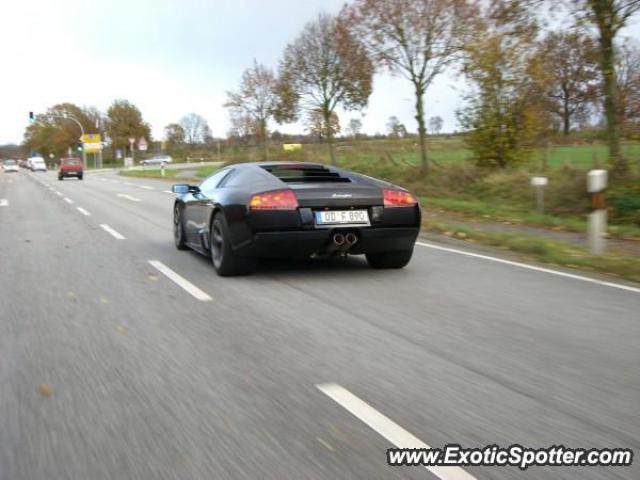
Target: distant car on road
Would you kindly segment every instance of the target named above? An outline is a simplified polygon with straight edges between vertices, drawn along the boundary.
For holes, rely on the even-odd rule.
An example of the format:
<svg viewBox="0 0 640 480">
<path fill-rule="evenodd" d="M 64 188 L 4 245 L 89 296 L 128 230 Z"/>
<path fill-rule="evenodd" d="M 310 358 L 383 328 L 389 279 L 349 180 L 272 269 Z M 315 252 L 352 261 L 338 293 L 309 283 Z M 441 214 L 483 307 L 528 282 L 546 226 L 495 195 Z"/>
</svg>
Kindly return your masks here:
<svg viewBox="0 0 640 480">
<path fill-rule="evenodd" d="M 58 180 L 62 181 L 65 177 L 75 177 L 79 180 L 83 180 L 83 164 L 81 159 L 75 158 L 61 158 L 58 170 Z"/>
<path fill-rule="evenodd" d="M 47 171 L 47 167 L 45 162 L 43 158 L 41 157 L 33 157 L 28 160 L 30 161 L 29 162 L 30 168 L 32 172 L 41 171 Z"/>
<path fill-rule="evenodd" d="M 172 163 L 172 159 L 173 158 L 168 155 L 158 155 L 160 156 L 155 156 L 149 159 L 147 159 L 143 160 L 139 163 L 144 166 L 149 165 L 165 165 L 169 163 Z"/>
<path fill-rule="evenodd" d="M 18 161 L 19 167 L 24 168 L 29 168 L 29 166 L 28 161 L 24 159 L 21 159 Z"/>
<path fill-rule="evenodd" d="M 16 160 L 8 159 L 9 160 L 4 160 L 2 163 L 2 168 L 5 173 L 12 172 L 18 172 L 19 170 L 18 162 Z"/>
<path fill-rule="evenodd" d="M 172 188 L 177 195 L 174 207 L 174 238 L 176 247 L 181 250 L 190 248 L 211 258 L 216 272 L 222 276 L 248 274 L 254 270 L 258 257 L 318 257 L 336 255 L 363 254 L 372 268 L 403 268 L 410 261 L 421 224 L 421 211 L 417 198 L 401 187 L 354 172 L 320 164 L 279 162 L 232 164 L 216 172 L 198 186 L 179 184 Z"/>
</svg>

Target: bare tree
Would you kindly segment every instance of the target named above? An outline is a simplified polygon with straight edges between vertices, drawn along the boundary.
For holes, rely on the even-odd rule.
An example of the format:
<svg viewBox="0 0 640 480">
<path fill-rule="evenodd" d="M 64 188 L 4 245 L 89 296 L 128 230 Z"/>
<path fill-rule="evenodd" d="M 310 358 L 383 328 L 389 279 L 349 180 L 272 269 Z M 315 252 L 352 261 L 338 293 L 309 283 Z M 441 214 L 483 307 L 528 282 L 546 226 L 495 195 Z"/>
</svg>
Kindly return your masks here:
<svg viewBox="0 0 640 480">
<path fill-rule="evenodd" d="M 546 36 L 539 45 L 538 52 L 544 77 L 547 96 L 547 109 L 555 116 L 561 120 L 563 134 L 568 136 L 572 123 L 585 120 L 589 113 L 590 108 L 598 97 L 598 85 L 600 81 L 598 65 L 598 55 L 595 43 L 591 38 L 577 31 L 553 31 Z"/>
<path fill-rule="evenodd" d="M 362 129 L 362 122 L 360 119 L 356 118 L 352 118 L 349 123 L 348 130 L 349 134 L 355 139 L 359 136 L 360 132 Z"/>
<path fill-rule="evenodd" d="M 627 134 L 640 134 L 640 96 L 640 47 L 636 44 L 626 44 L 621 47 L 617 56 L 617 82 L 619 93 L 619 112 L 622 126 L 625 130 Z"/>
<path fill-rule="evenodd" d="M 263 146 L 263 159 L 267 161 L 268 153 L 268 120 L 273 117 L 278 103 L 278 94 L 276 90 L 276 78 L 272 70 L 254 61 L 253 67 L 243 72 L 241 83 L 238 91 L 227 91 L 228 101 L 223 105 L 231 110 L 236 117 L 248 117 L 253 119 L 253 124 L 257 127 L 255 132 Z"/>
<path fill-rule="evenodd" d="M 640 10 L 640 0 L 569 0 L 575 8 L 574 12 L 580 21 L 585 21 L 597 29 L 597 38 L 600 56 L 600 67 L 603 79 L 603 92 L 610 161 L 616 173 L 625 174 L 628 170 L 628 161 L 621 155 L 620 146 L 620 121 L 618 92 L 616 68 L 616 55 L 614 43 L 616 36 L 634 14 Z"/>
<path fill-rule="evenodd" d="M 443 126 L 443 119 L 439 116 L 433 116 L 429 118 L 429 129 L 432 133 L 437 135 L 442 130 Z"/>
<path fill-rule="evenodd" d="M 208 132 L 210 135 L 210 128 L 205 118 L 195 113 L 191 113 L 184 116 L 179 123 L 183 129 L 186 143 L 192 146 L 199 143 L 205 143 Z"/>
<path fill-rule="evenodd" d="M 373 66 L 364 48 L 339 19 L 327 14 L 320 14 L 315 21 L 308 23 L 295 41 L 286 47 L 280 67 L 280 105 L 276 118 L 279 122 L 295 120 L 301 110 L 308 112 L 319 111 L 322 116 L 325 132 L 324 136 L 329 146 L 331 161 L 335 165 L 335 154 L 333 146 L 332 120 L 335 110 L 339 105 L 346 110 L 354 110 L 366 106 L 372 87 Z"/>
<path fill-rule="evenodd" d="M 407 132 L 405 126 L 399 120 L 396 116 L 390 116 L 387 123 L 387 129 L 391 137 L 396 138 L 401 138 L 405 136 Z"/>
<path fill-rule="evenodd" d="M 374 60 L 394 73 L 400 74 L 412 83 L 415 95 L 415 116 L 418 126 L 423 173 L 428 171 L 424 101 L 425 92 L 434 79 L 447 68 L 464 46 L 472 31 L 475 6 L 471 1 L 463 0 L 355 0 L 353 5 L 344 7 L 343 14 L 355 35 L 364 40 Z"/>
<path fill-rule="evenodd" d="M 323 112 L 320 109 L 307 112 L 306 121 L 306 130 L 312 135 L 322 140 L 328 135 L 334 136 L 339 133 L 341 129 L 338 116 L 334 111 L 331 115 L 329 123 L 326 123 Z"/>
</svg>

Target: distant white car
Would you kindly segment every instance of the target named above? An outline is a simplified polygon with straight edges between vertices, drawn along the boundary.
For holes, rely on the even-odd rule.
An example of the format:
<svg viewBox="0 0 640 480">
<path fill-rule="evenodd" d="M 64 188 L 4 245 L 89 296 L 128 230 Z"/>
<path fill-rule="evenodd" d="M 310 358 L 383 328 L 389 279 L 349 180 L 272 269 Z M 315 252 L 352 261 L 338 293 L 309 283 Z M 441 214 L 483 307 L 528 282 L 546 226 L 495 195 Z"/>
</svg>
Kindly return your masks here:
<svg viewBox="0 0 640 480">
<path fill-rule="evenodd" d="M 172 158 L 168 155 L 159 155 L 149 159 L 143 160 L 139 163 L 142 165 L 165 165 L 172 162 Z"/>
<path fill-rule="evenodd" d="M 47 171 L 47 167 L 45 162 L 43 158 L 41 157 L 33 157 L 28 160 L 30 161 L 29 162 L 30 168 L 32 172 L 41 171 Z"/>
<path fill-rule="evenodd" d="M 8 159 L 10 160 L 4 160 L 2 163 L 2 168 L 5 173 L 12 172 L 18 172 L 19 170 L 18 162 L 15 160 Z"/>
</svg>

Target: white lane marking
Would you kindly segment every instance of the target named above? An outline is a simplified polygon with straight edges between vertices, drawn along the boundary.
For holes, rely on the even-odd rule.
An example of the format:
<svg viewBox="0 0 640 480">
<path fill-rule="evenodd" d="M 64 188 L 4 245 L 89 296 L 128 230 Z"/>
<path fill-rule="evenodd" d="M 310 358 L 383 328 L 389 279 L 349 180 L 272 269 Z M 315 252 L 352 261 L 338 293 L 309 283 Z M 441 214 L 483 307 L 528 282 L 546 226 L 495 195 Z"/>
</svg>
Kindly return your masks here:
<svg viewBox="0 0 640 480">
<path fill-rule="evenodd" d="M 141 187 L 140 185 L 140 188 L 148 190 L 153 190 L 155 189 L 149 186 L 142 185 Z"/>
<path fill-rule="evenodd" d="M 115 238 L 119 240 L 124 240 L 125 238 L 123 235 L 118 232 L 108 225 L 106 224 L 100 224 L 100 227 L 104 229 L 105 231 L 109 233 Z"/>
<path fill-rule="evenodd" d="M 77 210 L 82 214 L 86 216 L 91 216 L 90 212 L 81 207 L 77 207 Z"/>
<path fill-rule="evenodd" d="M 398 448 L 430 449 L 431 447 L 353 394 L 338 384 L 330 383 L 315 385 L 318 389 L 363 422 Z M 425 468 L 442 480 L 475 480 L 477 479 L 458 466 L 441 467 L 434 466 Z"/>
<path fill-rule="evenodd" d="M 522 263 L 507 260 L 499 258 L 470 252 L 436 245 L 422 242 L 416 242 L 416 244 L 425 247 L 482 259 L 504 264 L 527 269 L 582 281 L 619 289 L 630 291 L 636 293 L 640 293 L 640 288 L 638 288 L 622 284 L 599 280 L 592 278 L 583 276 Z"/>
<path fill-rule="evenodd" d="M 149 263 L 167 277 L 197 299 L 203 301 L 211 301 L 212 299 L 209 295 L 178 274 L 158 260 L 149 260 Z"/>
<path fill-rule="evenodd" d="M 54 192 L 56 195 L 60 196 L 64 195 L 62 193 L 58 191 L 54 191 Z"/>
<path fill-rule="evenodd" d="M 73 200 L 69 199 L 71 198 L 66 197 L 65 196 L 64 201 L 70 204 L 74 203 Z"/>
<path fill-rule="evenodd" d="M 126 194 L 118 193 L 117 196 L 123 198 L 136 202 L 140 202 L 140 199 L 137 198 Z"/>
<path fill-rule="evenodd" d="M 10 204 L 9 203 L 8 199 L 0 199 L 0 207 L 6 207 Z"/>
<path fill-rule="evenodd" d="M 163 190 L 163 193 L 173 194 L 173 192 L 168 190 Z"/>
</svg>

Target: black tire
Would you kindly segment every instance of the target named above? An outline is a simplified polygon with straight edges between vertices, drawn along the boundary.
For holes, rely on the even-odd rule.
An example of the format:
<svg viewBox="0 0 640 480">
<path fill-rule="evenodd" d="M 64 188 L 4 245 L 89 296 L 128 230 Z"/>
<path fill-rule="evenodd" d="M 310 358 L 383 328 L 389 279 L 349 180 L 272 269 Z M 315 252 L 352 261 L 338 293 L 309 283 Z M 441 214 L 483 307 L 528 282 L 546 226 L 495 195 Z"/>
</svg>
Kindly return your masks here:
<svg viewBox="0 0 640 480">
<path fill-rule="evenodd" d="M 221 276 L 225 276 L 246 275 L 254 272 L 257 264 L 257 258 L 237 256 L 232 249 L 227 225 L 223 213 L 216 213 L 211 223 L 210 234 L 210 250 L 212 263 L 217 274 Z"/>
<path fill-rule="evenodd" d="M 77 177 L 79 181 L 80 180 L 83 180 L 83 175 L 82 174 Z"/>
<path fill-rule="evenodd" d="M 367 263 L 373 268 L 380 269 L 399 269 L 405 267 L 409 262 L 412 256 L 413 249 L 408 250 L 395 251 L 387 252 L 366 254 Z"/>
<path fill-rule="evenodd" d="M 186 242 L 183 223 L 182 224 L 181 211 L 179 205 L 175 205 L 174 212 L 173 224 L 174 240 L 175 245 L 178 250 L 185 250 L 188 248 Z"/>
<path fill-rule="evenodd" d="M 64 177 L 62 175 L 58 175 L 58 180 L 61 181 L 62 181 Z"/>
</svg>

